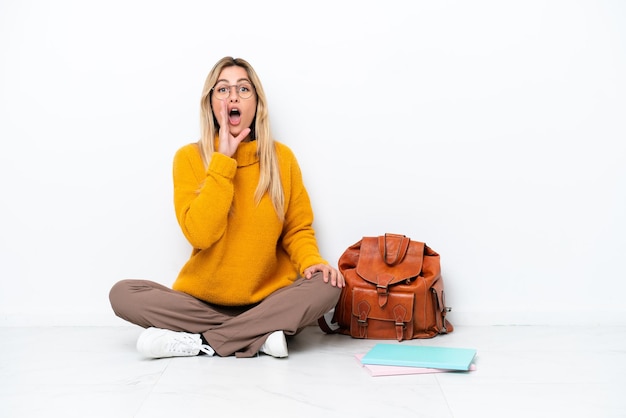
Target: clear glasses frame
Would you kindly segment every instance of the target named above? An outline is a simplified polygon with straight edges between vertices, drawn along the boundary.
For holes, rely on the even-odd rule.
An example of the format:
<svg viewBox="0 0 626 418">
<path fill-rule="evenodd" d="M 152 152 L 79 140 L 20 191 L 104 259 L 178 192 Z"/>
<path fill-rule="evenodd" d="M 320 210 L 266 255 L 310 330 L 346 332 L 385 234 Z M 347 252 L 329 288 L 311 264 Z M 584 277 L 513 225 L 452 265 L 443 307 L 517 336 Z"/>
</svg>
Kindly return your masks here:
<svg viewBox="0 0 626 418">
<path fill-rule="evenodd" d="M 254 93 L 254 88 L 251 84 L 247 83 L 240 84 L 234 85 L 219 84 L 212 88 L 213 95 L 219 100 L 225 100 L 229 98 L 231 94 L 231 88 L 236 87 L 235 91 L 238 97 L 242 99 L 248 99 L 252 97 Z"/>
</svg>

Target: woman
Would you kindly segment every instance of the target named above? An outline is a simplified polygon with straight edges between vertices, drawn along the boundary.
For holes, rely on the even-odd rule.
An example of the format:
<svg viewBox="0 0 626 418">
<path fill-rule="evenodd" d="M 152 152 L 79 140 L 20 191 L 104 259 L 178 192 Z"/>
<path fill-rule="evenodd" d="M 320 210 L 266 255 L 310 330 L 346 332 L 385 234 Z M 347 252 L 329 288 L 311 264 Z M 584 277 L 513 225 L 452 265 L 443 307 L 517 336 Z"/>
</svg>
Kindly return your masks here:
<svg viewBox="0 0 626 418">
<path fill-rule="evenodd" d="M 226 57 L 216 63 L 206 79 L 201 100 L 201 140 L 178 149 L 174 158 L 173 169 L 175 213 L 183 233 L 193 248 L 191 256 L 180 272 L 171 289 L 147 280 L 121 280 L 110 291 L 110 301 L 115 314 L 130 322 L 146 328 L 137 341 L 137 348 L 144 355 L 154 358 L 197 355 L 201 352 L 223 356 L 251 357 L 260 352 L 279 358 L 288 355 L 285 335 L 294 335 L 335 306 L 345 282 L 341 274 L 321 257 L 312 225 L 313 213 L 296 158 L 288 147 L 273 140 L 270 129 L 266 97 L 256 72 L 245 59 Z"/>
</svg>

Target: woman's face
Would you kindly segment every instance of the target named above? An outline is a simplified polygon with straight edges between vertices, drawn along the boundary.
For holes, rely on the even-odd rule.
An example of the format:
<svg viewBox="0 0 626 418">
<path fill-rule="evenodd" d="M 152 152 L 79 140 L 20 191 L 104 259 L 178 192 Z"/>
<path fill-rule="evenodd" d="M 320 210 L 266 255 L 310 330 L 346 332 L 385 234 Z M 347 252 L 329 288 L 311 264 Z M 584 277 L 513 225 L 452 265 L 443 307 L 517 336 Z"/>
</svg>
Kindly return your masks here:
<svg viewBox="0 0 626 418">
<path fill-rule="evenodd" d="M 255 117 L 257 102 L 257 97 L 251 82 L 248 77 L 247 71 L 243 68 L 238 66 L 230 66 L 224 68 L 221 72 L 215 85 L 211 100 L 211 104 L 215 118 L 221 126 L 223 122 L 222 110 L 225 109 L 227 121 L 230 133 L 236 137 L 243 130 L 250 127 Z M 246 98 L 240 97 L 249 95 L 251 93 L 250 97 Z"/>
</svg>

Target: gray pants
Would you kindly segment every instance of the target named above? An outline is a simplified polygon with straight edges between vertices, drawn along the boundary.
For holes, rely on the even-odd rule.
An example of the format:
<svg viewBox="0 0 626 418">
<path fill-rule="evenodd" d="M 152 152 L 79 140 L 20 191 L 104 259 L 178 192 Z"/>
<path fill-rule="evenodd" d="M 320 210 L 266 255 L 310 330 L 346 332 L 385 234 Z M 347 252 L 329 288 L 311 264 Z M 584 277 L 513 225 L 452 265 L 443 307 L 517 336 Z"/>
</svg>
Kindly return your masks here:
<svg viewBox="0 0 626 418">
<path fill-rule="evenodd" d="M 238 357 L 254 357 L 271 332 L 283 330 L 286 335 L 294 335 L 332 309 L 338 300 L 342 290 L 323 281 L 321 273 L 317 273 L 310 279 L 299 278 L 292 285 L 278 290 L 256 305 L 241 307 L 228 307 L 208 304 L 189 295 L 147 280 L 123 280 L 113 285 L 109 296 L 112 307 L 116 315 L 132 323 L 145 328 L 152 327 L 201 334 L 219 356 L 228 356 L 234 354 Z"/>
</svg>

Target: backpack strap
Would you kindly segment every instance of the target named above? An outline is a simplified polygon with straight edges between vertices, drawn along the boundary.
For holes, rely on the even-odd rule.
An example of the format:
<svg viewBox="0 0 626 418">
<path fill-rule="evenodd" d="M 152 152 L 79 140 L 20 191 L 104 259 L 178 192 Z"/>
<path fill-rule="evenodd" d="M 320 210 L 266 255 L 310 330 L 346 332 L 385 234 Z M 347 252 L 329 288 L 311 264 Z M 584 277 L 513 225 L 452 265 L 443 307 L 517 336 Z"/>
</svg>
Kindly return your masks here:
<svg viewBox="0 0 626 418">
<path fill-rule="evenodd" d="M 398 341 L 402 341 L 404 336 L 405 323 L 407 316 L 407 309 L 403 305 L 399 304 L 393 307 L 393 313 L 395 321 L 396 336 Z"/>
<path fill-rule="evenodd" d="M 338 333 L 338 328 L 333 330 L 327 322 L 325 317 L 324 316 L 320 317 L 319 317 L 317 321 L 319 326 L 322 330 L 324 332 L 328 334 L 333 334 Z"/>
<path fill-rule="evenodd" d="M 356 306 L 358 318 L 357 316 L 358 332 L 358 338 L 367 338 L 368 317 L 371 310 L 370 304 L 365 300 L 360 300 Z"/>
</svg>

